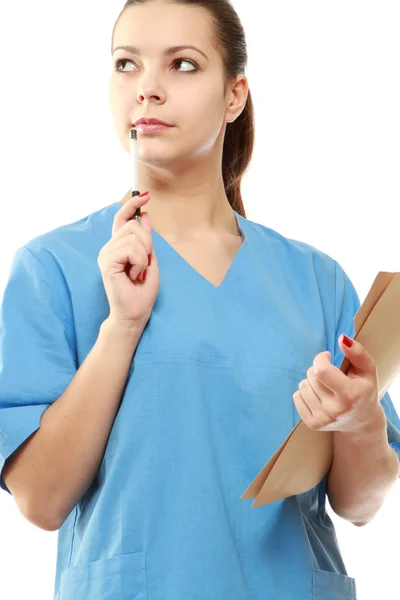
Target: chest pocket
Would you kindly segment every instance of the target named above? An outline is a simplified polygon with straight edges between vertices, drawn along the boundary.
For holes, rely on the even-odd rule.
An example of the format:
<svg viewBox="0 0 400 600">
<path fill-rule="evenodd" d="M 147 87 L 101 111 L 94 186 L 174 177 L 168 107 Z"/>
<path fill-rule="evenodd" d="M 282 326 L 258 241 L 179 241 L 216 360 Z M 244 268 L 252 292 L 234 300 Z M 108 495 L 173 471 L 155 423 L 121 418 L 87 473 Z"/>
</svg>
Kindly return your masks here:
<svg viewBox="0 0 400 600">
<path fill-rule="evenodd" d="M 313 569 L 313 600 L 357 600 L 355 579 L 342 574 L 318 569 Z"/>
</svg>

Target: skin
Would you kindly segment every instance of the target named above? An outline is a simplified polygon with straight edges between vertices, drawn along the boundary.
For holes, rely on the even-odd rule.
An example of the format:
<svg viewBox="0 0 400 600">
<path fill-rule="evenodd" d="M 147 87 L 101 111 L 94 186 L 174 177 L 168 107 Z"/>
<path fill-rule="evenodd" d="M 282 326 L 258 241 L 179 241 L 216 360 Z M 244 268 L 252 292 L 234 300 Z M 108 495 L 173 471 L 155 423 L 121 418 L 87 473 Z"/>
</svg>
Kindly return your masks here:
<svg viewBox="0 0 400 600">
<path fill-rule="evenodd" d="M 375 360 L 361 343 L 351 339 L 349 348 L 339 336 L 339 348 L 352 365 L 346 375 L 330 362 L 331 356 L 328 350 L 318 354 L 307 372 L 307 378 L 300 382 L 299 389 L 293 396 L 297 411 L 307 427 L 315 431 L 333 431 L 333 461 L 328 474 L 327 483 L 327 493 L 330 504 L 335 513 L 357 526 L 364 526 L 375 516 L 382 506 L 386 496 L 400 476 L 400 465 L 396 454 L 388 442 L 384 409 L 379 401 L 379 384 L 377 366 Z"/>
<path fill-rule="evenodd" d="M 225 192 L 222 174 L 223 143 L 227 124 L 236 120 L 243 110 L 248 96 L 248 81 L 243 73 L 229 83 L 224 94 L 224 74 L 222 56 L 213 44 L 212 29 L 209 12 L 202 7 L 178 5 L 165 0 L 156 0 L 151 3 L 129 7 L 121 17 L 114 31 L 113 50 L 120 45 L 133 45 L 141 49 L 141 55 L 134 55 L 124 50 L 114 50 L 110 86 L 110 104 L 117 135 L 123 147 L 130 154 L 130 130 L 134 121 L 141 117 L 155 117 L 175 126 L 160 133 L 148 135 L 138 132 L 139 188 L 141 192 L 150 191 L 150 199 L 145 208 L 150 217 L 152 228 L 174 241 L 199 241 L 203 239 L 224 240 L 240 237 L 234 213 Z M 192 44 L 207 54 L 208 60 L 195 50 L 186 49 L 169 56 L 162 55 L 166 47 Z M 119 58 L 124 59 L 117 70 L 113 62 Z M 192 72 L 195 67 L 184 59 L 194 61 L 199 71 Z M 126 203 L 131 193 L 129 189 L 121 204 Z"/>
</svg>

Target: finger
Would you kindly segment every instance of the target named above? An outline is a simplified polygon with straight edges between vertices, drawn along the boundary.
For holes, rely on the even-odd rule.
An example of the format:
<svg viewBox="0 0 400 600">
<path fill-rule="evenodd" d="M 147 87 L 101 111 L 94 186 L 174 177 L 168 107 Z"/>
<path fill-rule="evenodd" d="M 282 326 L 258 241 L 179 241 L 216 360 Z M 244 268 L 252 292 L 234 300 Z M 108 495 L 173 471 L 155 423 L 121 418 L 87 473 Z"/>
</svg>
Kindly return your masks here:
<svg viewBox="0 0 400 600">
<path fill-rule="evenodd" d="M 148 255 L 146 250 L 143 245 L 138 243 L 133 246 L 134 251 L 133 255 L 134 259 L 133 263 L 130 258 L 126 266 L 126 271 L 129 276 L 134 280 L 141 274 L 143 270 L 147 268 L 148 264 Z"/>
<path fill-rule="evenodd" d="M 309 397 L 298 391 L 293 396 L 294 403 L 299 414 L 302 419 L 307 426 L 312 429 L 321 431 L 323 430 L 327 431 L 334 426 L 335 420 L 330 417 L 329 414 L 324 411 L 313 406 L 312 402 Z"/>
<path fill-rule="evenodd" d="M 350 361 L 353 374 L 362 375 L 372 380 L 376 379 L 377 369 L 375 360 L 372 356 L 360 342 L 350 338 L 350 342 L 352 342 L 352 346 L 350 348 L 345 345 L 341 335 L 339 338 L 339 347 L 348 360 Z"/>
<path fill-rule="evenodd" d="M 155 252 L 154 247 L 152 252 L 149 256 L 149 260 L 148 267 L 144 271 L 144 275 L 143 280 L 145 281 L 148 279 L 154 283 L 159 279 L 159 269 L 157 256 Z"/>
<path fill-rule="evenodd" d="M 300 381 L 299 389 L 304 402 L 308 405 L 314 416 L 317 415 L 321 418 L 328 418 L 330 423 L 335 418 L 337 398 L 333 392 L 327 388 L 312 375 L 312 367 L 307 373 L 308 379 Z"/>
<path fill-rule="evenodd" d="M 327 387 L 329 390 L 338 395 L 348 395 L 349 389 L 349 384 L 351 384 L 351 380 L 339 369 L 326 360 L 326 358 L 323 354 L 319 354 L 314 360 L 312 369 L 317 380 Z"/>
<path fill-rule="evenodd" d="M 322 403 L 320 398 L 316 392 L 313 388 L 308 380 L 302 380 L 299 385 L 299 392 L 303 400 L 306 404 L 312 414 L 314 414 L 321 410 Z"/>
<path fill-rule="evenodd" d="M 129 272 L 132 266 L 134 269 L 133 275 L 137 276 L 143 268 L 144 258 L 137 249 L 131 246 L 122 246 L 121 248 L 115 249 L 99 262 L 105 276 L 109 277 L 119 273 L 124 269 Z"/>
<path fill-rule="evenodd" d="M 117 231 L 135 215 L 137 208 L 144 206 L 148 202 L 150 198 L 149 192 L 147 195 L 141 197 L 139 196 L 135 196 L 126 201 L 118 211 L 114 217 L 113 225 L 112 230 L 112 237 L 116 231 Z"/>
<path fill-rule="evenodd" d="M 142 224 L 135 220 L 129 220 L 128 222 L 121 226 L 121 228 L 113 234 L 113 236 L 110 242 L 109 241 L 110 245 L 113 245 L 115 241 L 120 239 L 129 240 L 131 235 L 140 240 L 146 249 L 148 255 L 151 254 L 153 246 L 152 234 L 151 231 L 145 229 Z"/>
<path fill-rule="evenodd" d="M 300 407 L 303 405 L 309 410 L 305 417 L 311 416 L 315 422 L 318 422 L 319 426 L 324 426 L 335 421 L 336 417 L 332 413 L 332 407 L 334 410 L 334 405 L 331 401 L 336 397 L 330 393 L 328 397 L 324 396 L 323 400 L 313 388 L 308 380 L 302 380 L 299 385 L 299 390 L 293 396 L 294 401 L 299 403 Z"/>
<path fill-rule="evenodd" d="M 302 389 L 301 394 L 306 402 L 307 402 L 315 415 L 315 410 L 318 406 L 316 400 L 317 398 L 322 412 L 321 414 L 327 416 L 330 423 L 334 421 L 342 414 L 348 410 L 349 405 L 345 395 L 340 395 L 330 389 L 316 377 L 313 366 L 307 372 L 307 380 L 303 380 L 299 385 L 299 389 L 304 384 L 304 389 Z M 350 384 L 347 381 L 347 386 Z"/>
<path fill-rule="evenodd" d="M 306 402 L 305 402 L 303 397 L 299 390 L 294 393 L 293 395 L 293 400 L 301 418 L 305 420 L 308 415 L 311 419 L 313 416 L 313 414 L 310 408 Z M 304 415 L 302 410 L 306 410 L 306 414 Z"/>
<path fill-rule="evenodd" d="M 140 223 L 141 225 L 145 230 L 147 233 L 147 231 L 151 231 L 152 233 L 152 226 L 149 214 L 145 211 L 141 213 Z"/>
<path fill-rule="evenodd" d="M 314 367 L 310 367 L 307 372 L 307 378 L 306 380 L 319 398 L 326 397 L 334 397 L 335 393 L 329 388 L 324 384 L 322 380 L 317 378 Z"/>
</svg>

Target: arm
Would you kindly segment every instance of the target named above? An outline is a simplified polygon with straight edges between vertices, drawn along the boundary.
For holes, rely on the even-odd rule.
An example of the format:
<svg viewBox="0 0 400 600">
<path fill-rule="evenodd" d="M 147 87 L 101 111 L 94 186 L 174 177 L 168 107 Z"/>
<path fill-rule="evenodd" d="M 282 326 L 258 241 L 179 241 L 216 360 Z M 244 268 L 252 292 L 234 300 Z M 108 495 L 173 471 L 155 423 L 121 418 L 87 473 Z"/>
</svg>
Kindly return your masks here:
<svg viewBox="0 0 400 600">
<path fill-rule="evenodd" d="M 376 514 L 383 504 L 386 496 L 395 483 L 399 476 L 400 465 L 396 452 L 389 446 L 386 430 L 386 419 L 382 407 L 378 406 L 378 410 L 369 430 L 359 434 L 337 431 L 333 431 L 333 462 L 327 478 L 327 494 L 331 507 L 337 515 L 359 526 L 367 524 Z"/>
<path fill-rule="evenodd" d="M 132 358 L 144 328 L 122 328 L 107 319 L 102 324 L 96 342 L 65 391 L 42 415 L 40 427 L 7 461 L 3 473 L 7 486 L 15 497 L 19 499 L 18 506 L 26 518 L 43 529 L 50 531 L 57 530 L 89 488 L 101 463 L 110 433 L 126 382 Z"/>
</svg>

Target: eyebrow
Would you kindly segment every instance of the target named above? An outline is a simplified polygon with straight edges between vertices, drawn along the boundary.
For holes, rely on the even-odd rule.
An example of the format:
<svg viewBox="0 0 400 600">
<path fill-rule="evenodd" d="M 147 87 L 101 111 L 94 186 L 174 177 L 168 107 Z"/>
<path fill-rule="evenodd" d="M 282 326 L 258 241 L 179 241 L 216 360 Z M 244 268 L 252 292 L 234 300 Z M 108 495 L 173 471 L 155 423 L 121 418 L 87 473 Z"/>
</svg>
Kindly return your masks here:
<svg viewBox="0 0 400 600">
<path fill-rule="evenodd" d="M 176 46 L 168 48 L 164 51 L 164 55 L 168 56 L 176 53 L 186 49 L 192 49 L 200 53 L 209 61 L 209 60 L 206 54 L 194 46 L 190 45 L 182 45 L 180 46 Z M 123 46 L 117 46 L 113 51 L 113 55 L 117 49 L 123 50 L 128 52 L 132 54 L 140 55 L 140 49 L 136 47 L 128 45 Z"/>
</svg>

